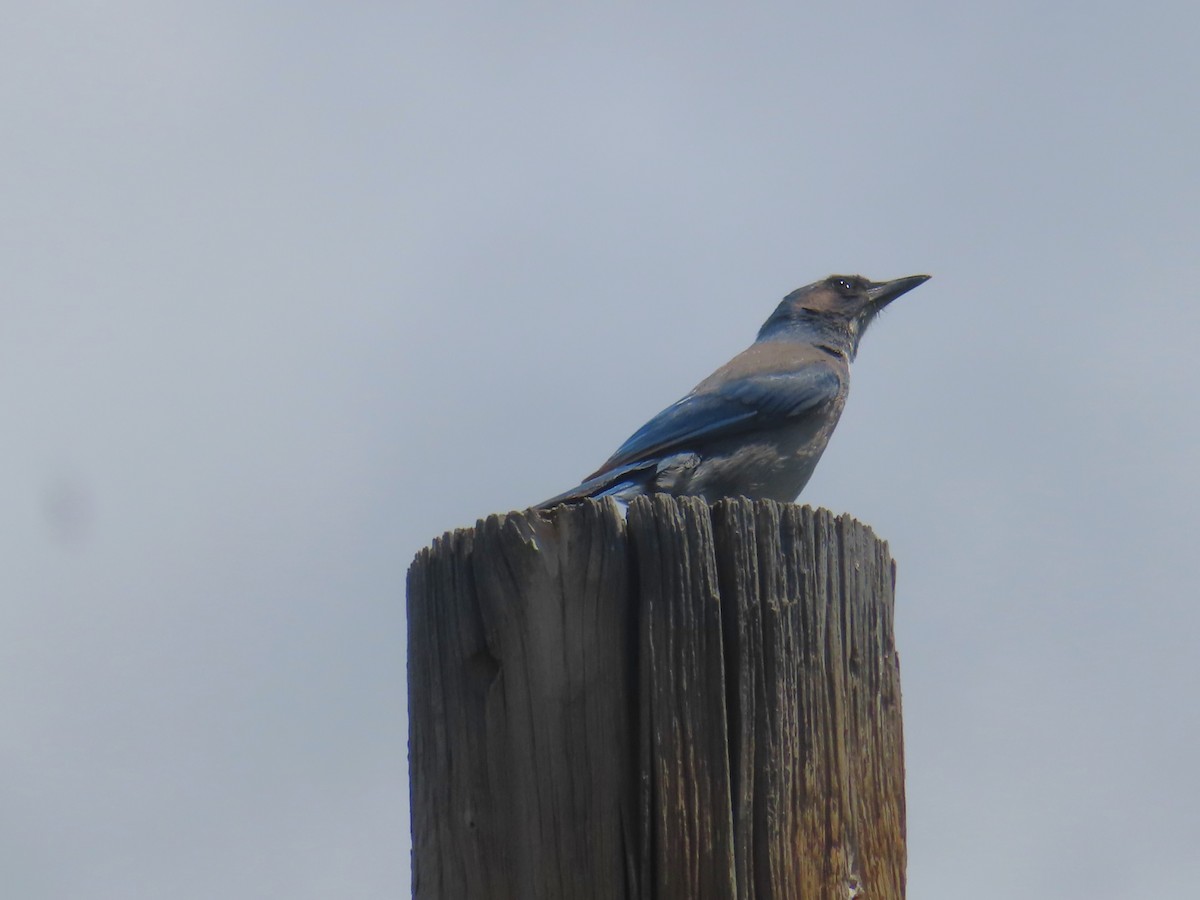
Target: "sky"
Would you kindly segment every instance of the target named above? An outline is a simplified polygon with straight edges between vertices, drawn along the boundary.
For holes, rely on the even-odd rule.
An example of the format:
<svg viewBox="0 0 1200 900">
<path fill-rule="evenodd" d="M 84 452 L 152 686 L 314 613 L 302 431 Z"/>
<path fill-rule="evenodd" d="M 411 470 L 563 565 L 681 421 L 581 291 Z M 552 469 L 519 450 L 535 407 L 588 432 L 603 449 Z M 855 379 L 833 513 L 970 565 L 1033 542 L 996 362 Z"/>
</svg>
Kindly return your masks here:
<svg viewBox="0 0 1200 900">
<path fill-rule="evenodd" d="M 746 345 L 785 292 L 832 273 L 935 276 L 887 310 L 863 341 L 847 411 L 802 501 L 855 515 L 887 539 L 898 562 L 896 629 L 903 668 L 910 896 L 923 900 L 1188 896 L 1200 878 L 1200 719 L 1195 668 L 1200 642 L 1195 540 L 1200 530 L 1200 257 L 1199 8 L 1189 2 L 686 4 L 68 3 L 7 5 L 0 29 L 0 424 L 0 866 L 7 896 L 25 898 L 393 898 L 409 892 L 404 576 L 413 554 L 440 532 L 539 501 L 579 482 L 637 427 Z"/>
</svg>

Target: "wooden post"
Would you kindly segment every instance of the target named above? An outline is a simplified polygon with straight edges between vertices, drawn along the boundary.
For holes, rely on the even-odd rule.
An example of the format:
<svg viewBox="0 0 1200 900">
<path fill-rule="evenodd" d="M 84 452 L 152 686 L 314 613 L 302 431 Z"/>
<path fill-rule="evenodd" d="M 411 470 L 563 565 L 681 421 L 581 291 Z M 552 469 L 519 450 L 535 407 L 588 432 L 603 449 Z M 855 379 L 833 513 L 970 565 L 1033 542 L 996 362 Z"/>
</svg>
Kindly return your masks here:
<svg viewBox="0 0 1200 900">
<path fill-rule="evenodd" d="M 625 518 L 612 500 L 497 517 L 442 537 L 418 555 L 409 572 L 408 615 L 414 897 L 420 900 L 685 900 L 902 899 L 905 885 L 904 791 L 899 674 L 892 627 L 894 566 L 885 543 L 850 517 L 769 501 L 727 500 L 716 503 L 659 495 L 633 501 Z"/>
</svg>

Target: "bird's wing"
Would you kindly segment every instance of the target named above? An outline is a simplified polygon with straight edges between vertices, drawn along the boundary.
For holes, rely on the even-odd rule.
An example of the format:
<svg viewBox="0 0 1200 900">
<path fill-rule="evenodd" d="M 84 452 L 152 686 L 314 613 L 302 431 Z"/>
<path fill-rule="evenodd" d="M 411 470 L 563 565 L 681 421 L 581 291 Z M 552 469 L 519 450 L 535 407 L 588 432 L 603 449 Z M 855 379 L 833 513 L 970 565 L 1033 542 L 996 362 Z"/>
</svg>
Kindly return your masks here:
<svg viewBox="0 0 1200 900">
<path fill-rule="evenodd" d="M 689 394 L 658 414 L 632 435 L 590 479 L 638 461 L 694 449 L 696 442 L 718 440 L 742 433 L 779 427 L 836 398 L 841 388 L 838 374 L 830 366 L 813 363 L 796 370 L 743 377 L 727 382 L 714 390 Z"/>
</svg>

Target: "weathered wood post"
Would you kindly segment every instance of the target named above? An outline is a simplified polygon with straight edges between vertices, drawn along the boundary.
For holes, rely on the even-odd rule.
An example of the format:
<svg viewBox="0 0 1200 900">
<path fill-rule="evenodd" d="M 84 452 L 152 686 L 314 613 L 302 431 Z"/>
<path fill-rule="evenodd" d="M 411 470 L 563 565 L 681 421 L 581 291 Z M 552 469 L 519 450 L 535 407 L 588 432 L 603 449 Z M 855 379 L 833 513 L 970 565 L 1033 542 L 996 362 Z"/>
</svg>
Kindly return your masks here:
<svg viewBox="0 0 1200 900">
<path fill-rule="evenodd" d="M 902 899 L 905 885 L 904 791 L 899 674 L 892 627 L 894 566 L 885 543 L 850 517 L 768 501 L 727 500 L 714 504 L 662 495 L 634 500 L 625 519 L 613 501 L 499 516 L 445 536 L 418 555 L 409 572 L 409 666 L 414 896 L 420 900 L 677 900 Z"/>
</svg>

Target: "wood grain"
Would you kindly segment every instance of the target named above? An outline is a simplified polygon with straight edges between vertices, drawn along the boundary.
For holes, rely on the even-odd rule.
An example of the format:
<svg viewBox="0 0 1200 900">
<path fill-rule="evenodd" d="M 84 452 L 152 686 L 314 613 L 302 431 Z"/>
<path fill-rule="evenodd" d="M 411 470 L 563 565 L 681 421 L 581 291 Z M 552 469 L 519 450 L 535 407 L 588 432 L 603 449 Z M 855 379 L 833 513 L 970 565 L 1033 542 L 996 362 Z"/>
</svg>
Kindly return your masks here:
<svg viewBox="0 0 1200 900">
<path fill-rule="evenodd" d="M 903 898 L 905 857 L 903 765 L 899 670 L 892 626 L 895 569 L 886 544 L 853 518 L 769 501 L 727 500 L 714 504 L 662 495 L 634 500 L 625 516 L 612 500 L 495 517 L 442 537 L 418 555 L 409 572 L 409 663 L 414 896 L 426 900 L 493 898 L 624 898 L 633 899 Z"/>
</svg>

